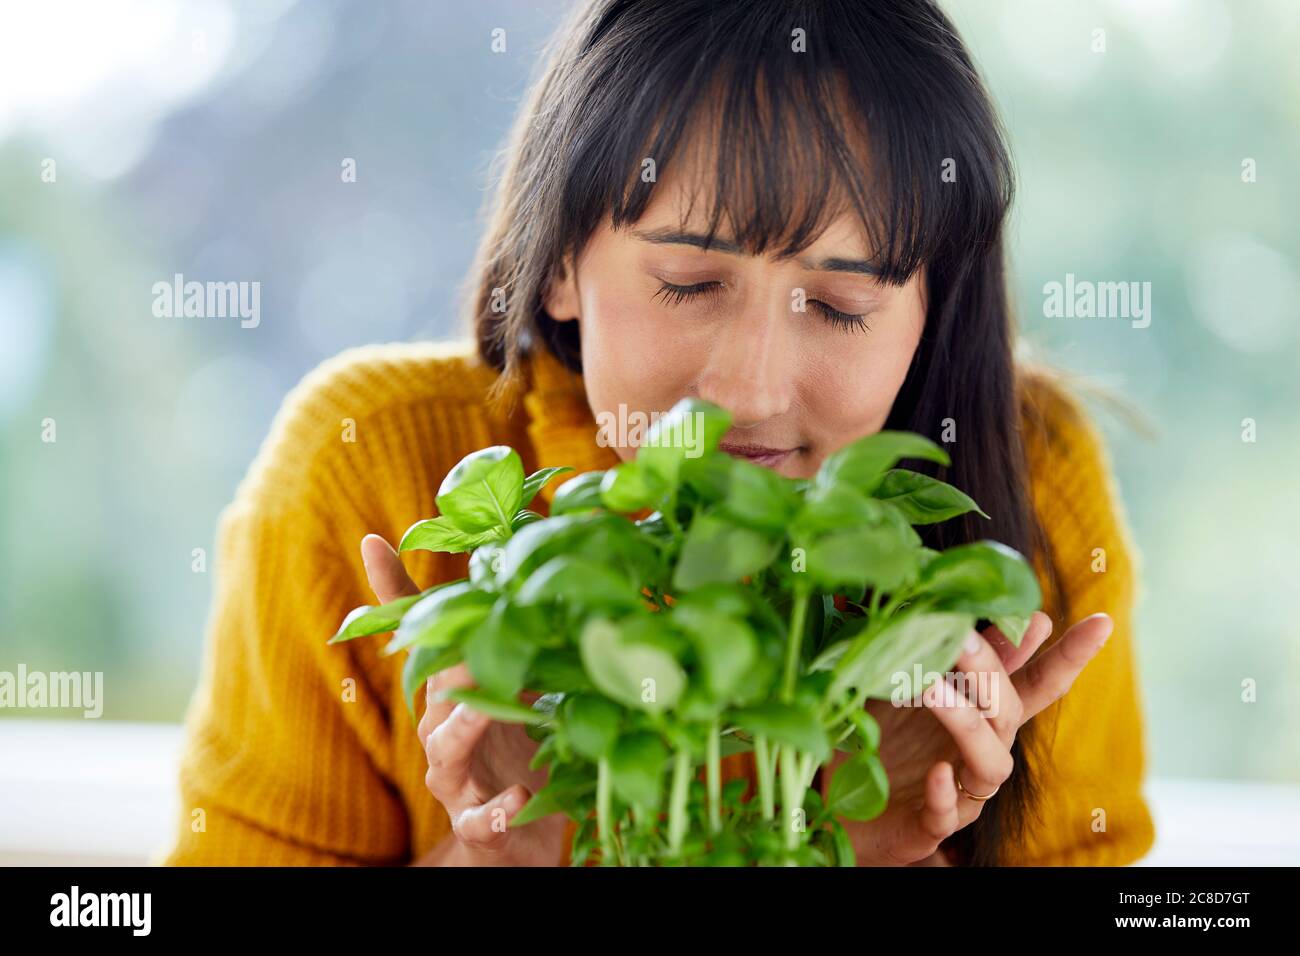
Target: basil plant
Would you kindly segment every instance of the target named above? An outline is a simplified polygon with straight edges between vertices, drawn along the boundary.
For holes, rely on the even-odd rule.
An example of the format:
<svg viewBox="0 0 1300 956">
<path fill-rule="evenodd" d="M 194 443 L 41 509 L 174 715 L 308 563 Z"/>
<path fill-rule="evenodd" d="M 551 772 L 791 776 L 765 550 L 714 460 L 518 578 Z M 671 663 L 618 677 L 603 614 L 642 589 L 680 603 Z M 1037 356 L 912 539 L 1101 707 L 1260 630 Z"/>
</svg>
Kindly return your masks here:
<svg viewBox="0 0 1300 956">
<path fill-rule="evenodd" d="M 989 540 L 938 551 L 925 547 L 914 527 L 982 511 L 971 498 L 948 484 L 896 465 L 903 458 L 951 464 L 945 450 L 916 433 L 885 431 L 862 438 L 828 457 L 812 479 L 791 479 L 716 449 L 731 420 L 718 406 L 688 398 L 654 423 L 633 458 L 607 470 L 575 475 L 559 486 L 547 517 L 528 508 L 545 483 L 573 468 L 547 468 L 526 477 L 517 451 L 498 445 L 469 454 L 446 476 L 436 499 L 439 515 L 409 527 L 399 548 L 470 554 L 468 576 L 382 606 L 357 608 L 330 642 L 392 632 L 385 653 L 407 652 L 402 681 L 413 720 L 415 695 L 433 673 L 464 661 L 478 686 L 444 692 L 497 720 L 522 723 L 539 743 L 532 767 L 547 767 L 548 780 L 509 824 L 518 827 L 551 813 L 564 813 L 577 824 L 570 862 L 609 865 L 855 865 L 855 856 L 842 820 L 870 821 L 885 810 L 890 786 L 878 753 L 881 729 L 865 708 L 867 699 L 889 699 L 899 674 L 945 672 L 956 662 L 964 636 L 979 621 L 987 619 L 1018 645 L 1041 598 L 1035 575 L 1020 553 Z M 742 778 L 721 784 L 721 758 L 752 751 L 757 788 Z M 822 796 L 810 783 L 837 748 L 846 754 Z M 540 695 L 530 707 L 519 697 L 524 688 Z"/>
</svg>

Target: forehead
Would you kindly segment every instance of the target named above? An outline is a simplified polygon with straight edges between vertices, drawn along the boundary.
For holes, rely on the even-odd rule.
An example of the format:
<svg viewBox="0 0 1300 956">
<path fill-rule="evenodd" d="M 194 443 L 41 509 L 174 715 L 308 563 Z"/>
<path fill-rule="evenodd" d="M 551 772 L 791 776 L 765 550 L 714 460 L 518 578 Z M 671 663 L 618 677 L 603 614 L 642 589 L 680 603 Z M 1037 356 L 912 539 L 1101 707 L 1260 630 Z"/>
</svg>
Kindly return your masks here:
<svg viewBox="0 0 1300 956">
<path fill-rule="evenodd" d="M 716 160 L 711 150 L 689 148 L 681 151 L 664 167 L 653 166 L 655 178 L 646 207 L 639 220 L 622 224 L 621 228 L 628 232 L 673 231 L 707 237 L 715 211 L 721 212 L 713 238 L 732 243 L 736 235 L 735 213 L 718 192 Z M 870 259 L 869 238 L 860 217 L 845 203 L 826 198 L 826 204 L 816 231 L 810 233 L 802 248 L 831 251 L 847 257 Z M 759 197 L 755 194 L 743 208 L 742 214 L 758 205 Z M 747 180 L 755 191 L 762 188 L 762 183 L 752 177 Z M 781 259 L 777 249 L 768 249 L 766 255 Z M 798 197 L 792 197 L 791 208 L 800 209 Z M 779 233 L 788 227 L 789 223 L 779 223 L 775 231 Z M 807 215 L 806 208 L 795 215 Z"/>
</svg>

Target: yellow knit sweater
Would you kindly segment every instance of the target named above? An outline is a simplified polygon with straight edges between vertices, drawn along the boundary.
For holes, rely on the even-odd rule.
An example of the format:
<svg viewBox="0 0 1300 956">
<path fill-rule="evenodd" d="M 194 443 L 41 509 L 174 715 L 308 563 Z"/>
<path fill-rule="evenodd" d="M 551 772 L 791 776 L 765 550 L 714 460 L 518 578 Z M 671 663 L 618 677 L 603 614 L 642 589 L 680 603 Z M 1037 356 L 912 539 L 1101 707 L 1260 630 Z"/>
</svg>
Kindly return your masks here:
<svg viewBox="0 0 1300 956">
<path fill-rule="evenodd" d="M 614 450 L 600 446 L 581 380 L 545 352 L 530 364 L 524 398 L 512 411 L 484 401 L 495 376 L 467 342 L 375 345 L 350 350 L 318 366 L 290 393 L 258 455 L 219 520 L 214 604 L 209 618 L 201 677 L 186 716 L 186 741 L 180 773 L 180 812 L 171 844 L 158 850 L 153 862 L 176 865 L 279 865 L 404 864 L 424 854 L 450 831 L 447 814 L 425 789 L 426 761 L 399 689 L 403 654 L 384 658 L 379 639 L 326 645 L 348 610 L 374 601 L 360 560 L 359 540 L 372 531 L 395 543 L 413 521 L 436 514 L 435 494 L 445 473 L 469 451 L 497 443 L 516 447 L 528 470 L 565 463 L 583 471 L 615 464 Z M 1113 635 L 1065 697 L 1035 719 L 1050 725 L 1035 756 L 1043 786 L 1041 821 L 1025 845 L 1008 848 L 1012 863 L 1030 865 L 1128 864 L 1148 852 L 1155 832 L 1141 790 L 1146 750 L 1131 634 L 1136 556 L 1102 441 L 1077 400 L 1046 377 L 1026 375 L 1023 419 L 1033 501 L 1056 554 L 1065 594 L 1046 603 L 1057 633 L 1089 613 L 1104 610 L 1116 620 Z M 408 569 L 421 588 L 467 574 L 467 556 L 416 552 L 404 557 Z M 752 755 L 738 754 L 725 760 L 724 777 L 753 776 Z M 1105 549 L 1105 571 L 1093 571 L 1096 548 Z M 547 504 L 560 480 L 543 492 Z"/>
</svg>

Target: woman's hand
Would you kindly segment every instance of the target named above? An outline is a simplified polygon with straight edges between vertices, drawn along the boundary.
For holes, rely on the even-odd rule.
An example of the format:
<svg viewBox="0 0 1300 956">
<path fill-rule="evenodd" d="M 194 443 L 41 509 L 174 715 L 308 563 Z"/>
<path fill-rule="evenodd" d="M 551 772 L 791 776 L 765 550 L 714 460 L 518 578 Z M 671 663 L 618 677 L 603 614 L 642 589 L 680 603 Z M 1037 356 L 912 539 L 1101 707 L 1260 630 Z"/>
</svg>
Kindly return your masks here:
<svg viewBox="0 0 1300 956">
<path fill-rule="evenodd" d="M 961 784 L 970 794 L 991 795 L 1011 774 L 1014 762 L 1010 750 L 1019 727 L 1066 693 L 1082 670 L 1109 637 L 1114 623 L 1107 614 L 1094 614 L 1073 625 L 1057 644 L 1026 666 L 1026 662 L 1051 633 L 1051 618 L 1035 611 L 1020 647 L 1013 646 L 995 627 L 971 634 L 953 670 L 965 674 L 965 694 L 947 676 L 920 695 L 923 706 L 895 706 L 891 701 L 869 700 L 866 708 L 881 726 L 881 759 L 890 782 L 889 804 L 882 815 L 868 822 L 843 821 L 862 866 L 919 865 L 949 865 L 938 844 L 976 819 L 985 803 L 959 792 L 954 774 L 960 774 Z M 831 771 L 848 756 L 838 751 L 827 769 Z"/>
<path fill-rule="evenodd" d="M 493 721 L 462 703 L 437 699 L 441 690 L 475 686 L 467 667 L 460 664 L 431 676 L 426 684 L 426 708 L 417 728 L 429 764 L 425 785 L 450 816 L 452 832 L 445 845 L 439 845 L 424 862 L 446 865 L 562 865 L 566 818 L 558 813 L 514 830 L 505 826 L 546 781 L 546 771 L 528 769 L 538 744 L 528 737 L 521 725 Z M 365 535 L 360 548 L 370 584 L 381 604 L 418 591 L 392 547 L 380 535 Z M 529 704 L 538 695 L 527 694 Z"/>
</svg>

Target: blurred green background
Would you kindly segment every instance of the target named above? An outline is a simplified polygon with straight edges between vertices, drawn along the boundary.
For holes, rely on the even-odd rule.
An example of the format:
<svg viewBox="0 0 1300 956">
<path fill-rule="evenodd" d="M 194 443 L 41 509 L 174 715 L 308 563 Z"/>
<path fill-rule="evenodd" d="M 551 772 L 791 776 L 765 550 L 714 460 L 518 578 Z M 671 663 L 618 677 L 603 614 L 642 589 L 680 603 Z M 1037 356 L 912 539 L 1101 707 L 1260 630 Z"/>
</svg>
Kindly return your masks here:
<svg viewBox="0 0 1300 956">
<path fill-rule="evenodd" d="M 105 671 L 105 719 L 179 721 L 196 678 L 211 593 L 215 526 L 287 390 L 320 360 L 360 343 L 447 336 L 454 327 L 456 289 L 469 267 L 488 162 L 518 105 L 538 50 L 568 5 L 560 2 L 134 2 L 6 6 L 0 32 L 0 669 Z M 1137 416 L 1090 405 L 1107 439 L 1142 565 L 1136 632 L 1154 774 L 1300 782 L 1298 588 L 1289 580 L 1300 568 L 1299 273 L 1300 5 L 1290 0 L 972 1 L 947 4 L 989 82 L 1010 133 L 1020 181 L 1011 234 L 1014 297 L 1026 348 L 1113 390 Z M 262 321 L 156 319 L 151 286 L 179 272 L 188 278 L 260 280 Z M 1043 286 L 1070 273 L 1083 280 L 1152 282 L 1152 324 L 1044 317 Z M 357 183 L 339 181 L 343 158 L 357 158 Z M 194 548 L 207 550 L 208 573 L 191 571 Z M 57 443 L 41 442 L 43 419 L 57 421 Z M 506 52 L 491 52 L 491 30 L 506 29 Z M 1245 678 L 1258 682 L 1257 702 L 1241 702 Z M 1242 442 L 1242 419 L 1256 420 L 1257 441 Z M 79 712 L 0 712 L 80 719 Z M 1243 181 L 1243 160 L 1254 160 L 1255 182 Z"/>
</svg>

